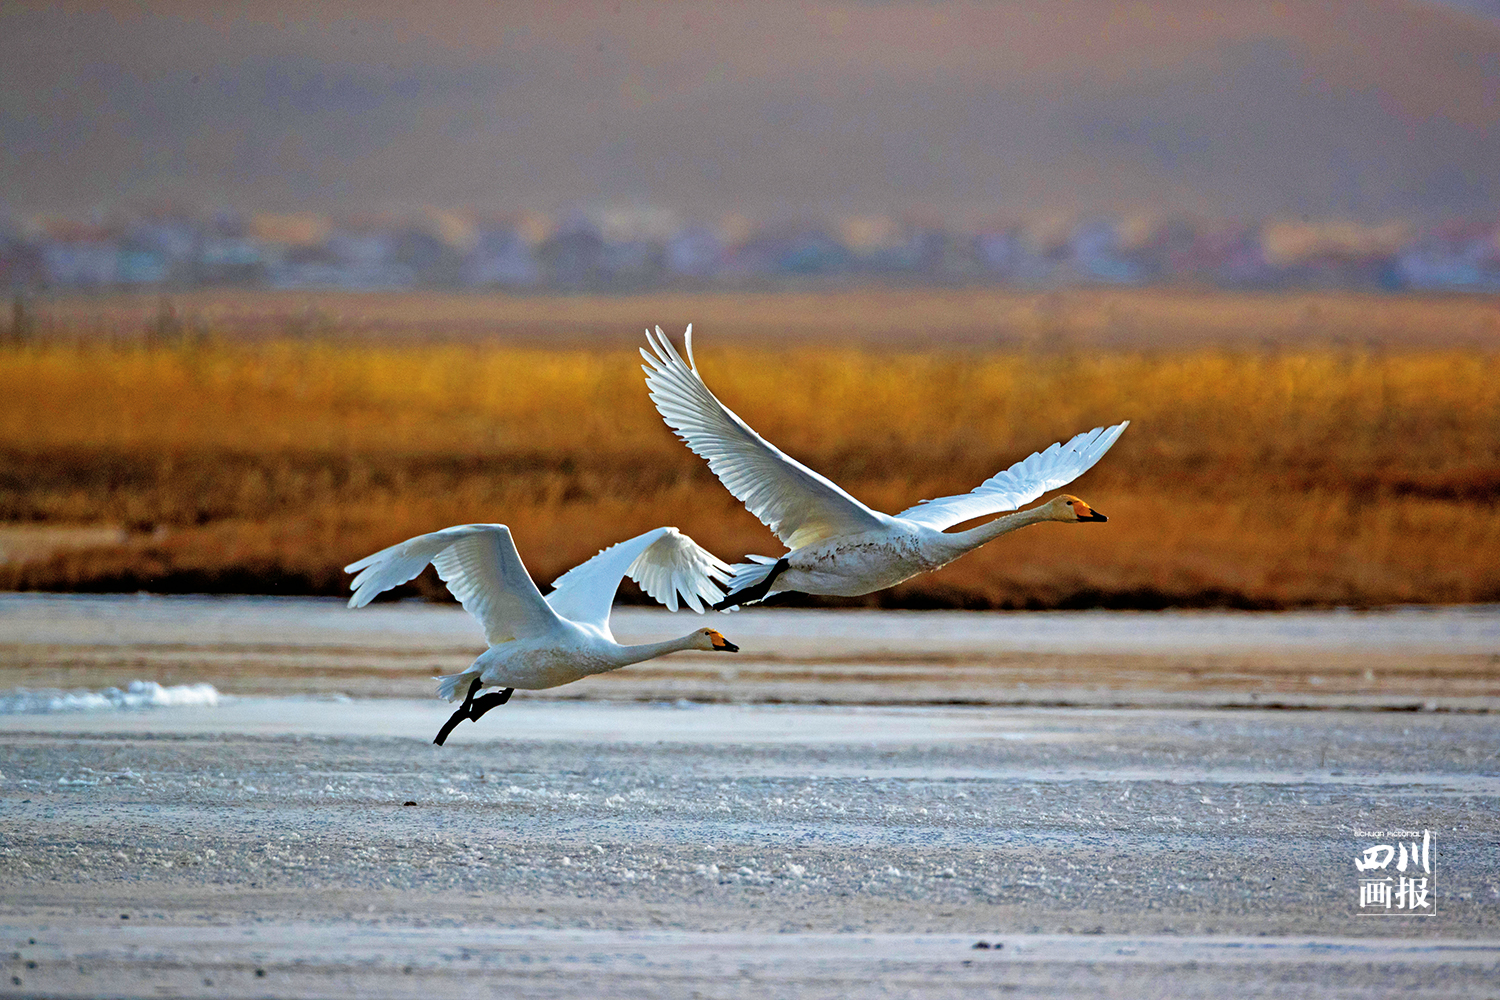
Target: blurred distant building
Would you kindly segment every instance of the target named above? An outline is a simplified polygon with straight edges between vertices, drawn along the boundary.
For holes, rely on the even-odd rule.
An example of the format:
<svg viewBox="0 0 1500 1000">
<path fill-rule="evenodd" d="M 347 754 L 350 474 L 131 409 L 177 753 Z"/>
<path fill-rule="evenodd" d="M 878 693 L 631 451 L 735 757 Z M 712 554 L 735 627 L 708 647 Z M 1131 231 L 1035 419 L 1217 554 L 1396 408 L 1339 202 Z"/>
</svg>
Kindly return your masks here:
<svg viewBox="0 0 1500 1000">
<path fill-rule="evenodd" d="M 12 220 L 0 218 L 0 289 L 19 289 L 38 286 L 44 283 L 44 262 L 39 244 L 29 239 L 21 226 Z"/>
<path fill-rule="evenodd" d="M 105 288 L 117 284 L 120 276 L 120 252 L 113 242 L 105 239 L 49 240 L 43 243 L 41 256 L 45 283 L 55 287 L 85 289 Z"/>
<path fill-rule="evenodd" d="M 389 260 L 392 264 L 410 277 L 411 282 L 420 287 L 452 287 L 457 284 L 464 254 L 442 237 L 446 234 L 434 226 L 422 224 L 407 224 L 395 229 Z"/>
<path fill-rule="evenodd" d="M 1392 273 L 1393 286 L 1419 290 L 1443 290 L 1500 291 L 1500 225 L 1489 223 L 1458 223 L 1433 228 L 1401 248 L 1395 257 Z"/>
<path fill-rule="evenodd" d="M 397 260 L 398 235 L 383 226 L 367 224 L 358 228 L 340 228 L 331 233 L 324 246 L 332 261 L 336 276 L 333 280 L 341 287 L 356 289 L 405 288 L 415 284 L 415 275 L 412 269 Z"/>
<path fill-rule="evenodd" d="M 1016 233 L 1007 228 L 977 232 L 973 238 L 976 258 L 987 273 L 996 279 L 1004 281 L 1016 279 L 1021 274 L 1025 250 L 1021 240 Z"/>
<path fill-rule="evenodd" d="M 956 229 L 937 220 L 860 214 L 828 223 L 814 219 L 759 227 L 736 215 L 709 226 L 662 211 L 614 208 L 597 213 L 573 212 L 558 223 L 535 211 L 498 219 L 430 209 L 418 214 L 335 220 L 315 213 L 241 213 L 224 208 L 201 220 L 174 208 L 136 219 L 0 221 L 0 287 L 94 290 L 220 286 L 317 289 L 525 289 L 617 293 L 664 287 L 763 286 L 869 282 L 944 285 L 983 283 L 1021 287 L 1056 287 L 1069 284 L 1178 285 L 1243 289 L 1318 288 L 1493 292 L 1500 289 L 1500 222 L 1462 219 L 1419 228 L 1406 224 L 1301 219 L 1235 223 L 1167 216 L 1046 217 Z"/>
<path fill-rule="evenodd" d="M 724 267 L 726 259 L 726 248 L 723 242 L 710 230 L 700 225 L 690 225 L 667 237 L 664 245 L 663 264 L 667 275 L 673 278 L 705 280 L 715 278 Z"/>
<path fill-rule="evenodd" d="M 141 249 L 148 249 L 159 254 L 166 260 L 176 263 L 191 260 L 202 237 L 202 227 L 191 219 L 168 218 L 136 221 L 128 225 L 124 233 L 125 243 Z"/>
<path fill-rule="evenodd" d="M 1410 228 L 1400 223 L 1369 225 L 1340 220 L 1315 222 L 1278 220 L 1266 223 L 1262 230 L 1260 243 L 1267 263 L 1278 272 L 1281 284 L 1299 287 L 1346 288 L 1379 288 L 1386 284 L 1401 246 L 1411 237 Z"/>
<path fill-rule="evenodd" d="M 605 261 L 605 244 L 597 226 L 585 216 L 575 215 L 565 221 L 537 247 L 536 256 L 543 269 L 546 281 L 550 286 L 569 291 L 589 290 L 603 285 L 606 276 Z"/>
<path fill-rule="evenodd" d="M 663 243 L 651 239 L 638 238 L 615 242 L 605 242 L 601 251 L 601 281 L 608 290 L 622 291 L 649 288 L 661 283 L 665 273 L 665 247 Z"/>
<path fill-rule="evenodd" d="M 878 240 L 868 239 L 854 246 L 857 271 L 886 278 L 920 282 L 952 283 L 970 280 L 991 270 L 983 260 L 973 238 L 966 234 L 955 233 L 934 222 L 907 221 L 881 233 Z"/>
<path fill-rule="evenodd" d="M 243 236 L 223 235 L 216 233 L 204 237 L 199 247 L 194 271 L 201 283 L 214 285 L 255 286 L 267 281 L 267 248 Z"/>
<path fill-rule="evenodd" d="M 815 223 L 796 223 L 757 233 L 732 250 L 727 271 L 743 278 L 758 279 L 822 277 L 845 274 L 851 271 L 855 262 L 854 256 L 843 244 L 820 225 Z"/>
<path fill-rule="evenodd" d="M 480 229 L 474 244 L 462 261 L 459 271 L 459 281 L 464 287 L 477 288 L 495 287 L 504 288 L 527 288 L 538 284 L 541 279 L 541 268 L 529 244 L 518 230 L 508 225 Z"/>
<path fill-rule="evenodd" d="M 1273 287 L 1277 279 L 1276 270 L 1267 259 L 1257 232 L 1250 227 L 1235 226 L 1200 234 L 1193 244 L 1193 252 L 1202 268 L 1193 272 L 1215 286 L 1234 289 L 1259 289 Z"/>
<path fill-rule="evenodd" d="M 1072 265 L 1078 277 L 1085 282 L 1112 284 L 1140 284 L 1145 281 L 1147 270 L 1122 252 L 1121 241 L 1115 219 L 1095 218 L 1080 223 L 1071 235 Z"/>
</svg>

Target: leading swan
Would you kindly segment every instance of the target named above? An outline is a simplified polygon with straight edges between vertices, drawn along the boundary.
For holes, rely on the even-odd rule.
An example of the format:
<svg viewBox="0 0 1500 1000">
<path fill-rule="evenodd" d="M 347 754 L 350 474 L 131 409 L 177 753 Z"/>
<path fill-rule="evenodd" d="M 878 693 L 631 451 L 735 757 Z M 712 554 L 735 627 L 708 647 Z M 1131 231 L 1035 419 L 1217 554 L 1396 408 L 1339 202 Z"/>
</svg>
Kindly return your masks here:
<svg viewBox="0 0 1500 1000">
<path fill-rule="evenodd" d="M 1063 495 L 1034 509 L 1012 513 L 965 531 L 948 532 L 944 529 L 977 517 L 1010 511 L 1076 479 L 1094 465 L 1116 441 L 1130 422 L 1092 429 L 1029 457 L 990 478 L 970 493 L 924 501 L 894 516 L 873 510 L 818 473 L 795 461 L 764 439 L 709 391 L 696 369 L 689 324 L 685 339 L 687 363 L 660 329 L 646 334 L 651 350 L 642 349 L 650 397 L 667 424 L 710 468 L 726 487 L 790 549 L 778 559 L 756 555 L 734 566 L 728 596 L 714 607 L 723 610 L 789 591 L 823 595 L 856 596 L 879 590 L 944 565 L 1003 534 L 1040 521 L 1103 522 L 1108 519 L 1075 496 Z"/>
<path fill-rule="evenodd" d="M 506 524 L 469 524 L 417 536 L 347 565 L 344 572 L 355 573 L 349 607 L 362 608 L 380 593 L 415 578 L 430 562 L 466 611 L 482 624 L 489 648 L 464 672 L 439 678 L 439 697 L 455 702 L 465 690 L 463 703 L 433 741 L 442 746 L 452 728 L 465 719 L 476 721 L 491 709 L 506 703 L 515 689 L 546 689 L 681 650 L 739 651 L 715 629 L 703 628 L 676 639 L 639 645 L 619 645 L 608 628 L 615 593 L 625 575 L 638 583 L 646 593 L 675 612 L 679 595 L 696 613 L 723 594 L 716 583 L 728 580 L 729 567 L 674 527 L 659 527 L 606 549 L 556 579 L 553 592 L 544 598 L 523 564 Z M 503 690 L 476 699 L 479 690 L 495 686 Z"/>
</svg>

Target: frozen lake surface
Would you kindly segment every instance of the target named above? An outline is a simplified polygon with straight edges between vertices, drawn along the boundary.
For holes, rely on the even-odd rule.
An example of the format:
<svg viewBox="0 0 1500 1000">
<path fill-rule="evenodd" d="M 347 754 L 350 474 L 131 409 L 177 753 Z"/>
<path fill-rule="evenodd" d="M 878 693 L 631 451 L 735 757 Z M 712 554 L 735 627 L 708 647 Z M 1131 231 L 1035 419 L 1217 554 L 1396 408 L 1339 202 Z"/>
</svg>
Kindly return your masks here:
<svg viewBox="0 0 1500 1000">
<path fill-rule="evenodd" d="M 1138 612 L 1009 612 L 753 609 L 707 618 L 750 652 L 770 651 L 779 643 L 815 641 L 860 649 L 919 647 L 936 650 L 985 648 L 1000 651 L 1082 653 L 1295 649 L 1388 650 L 1439 650 L 1451 653 L 1500 653 L 1500 605 L 1362 610 L 1276 612 L 1186 611 Z M 275 641 L 307 645 L 370 644 L 483 645 L 479 627 L 458 606 L 411 602 L 378 604 L 353 612 L 336 599 L 119 595 L 4 594 L 0 596 L 0 643 L 65 644 L 157 644 L 169 642 L 252 644 Z M 622 639 L 683 633 L 701 620 L 694 614 L 623 606 L 614 610 L 613 629 Z"/>
<path fill-rule="evenodd" d="M 431 701 L 240 698 L 216 707 L 0 717 L 0 974 L 30 995 L 666 997 L 986 997 L 1012 990 L 1058 998 L 1490 996 L 1500 968 L 1500 885 L 1493 862 L 1500 815 L 1497 716 L 1423 713 L 1103 710 L 515 702 L 437 748 L 427 742 L 444 709 Z M 1371 917 L 1360 911 L 1357 830 L 1430 830 L 1438 859 L 1435 915 Z"/>
<path fill-rule="evenodd" d="M 622 642 L 668 638 L 711 621 L 742 648 L 738 654 L 683 652 L 547 691 L 526 693 L 525 699 L 831 704 L 970 704 L 1102 707 L 1256 707 L 1500 710 L 1500 606 L 1276 613 L 1208 612 L 926 612 L 760 609 L 708 617 L 636 607 L 616 609 L 613 628 Z M 379 604 L 355 611 L 332 599 L 306 599 L 0 594 L 0 702 L 11 707 L 43 703 L 16 689 L 47 689 L 46 705 L 95 700 L 100 692 L 139 682 L 185 687 L 206 683 L 227 694 L 420 698 L 434 693 L 433 675 L 460 673 L 484 647 L 478 625 L 456 606 L 412 602 Z"/>
<path fill-rule="evenodd" d="M 1500 973 L 1500 886 L 1494 858 L 1500 831 L 1500 610 L 1495 607 L 1285 614 L 860 612 L 759 609 L 711 619 L 745 649 L 741 654 L 682 654 L 514 701 L 436 747 L 428 741 L 452 708 L 432 698 L 431 674 L 462 669 L 483 644 L 476 626 L 459 608 L 410 602 L 351 611 L 332 600 L 0 595 L 0 692 L 32 688 L 0 722 L 0 982 L 25 995 L 666 997 L 986 997 L 1009 991 L 1054 997 L 1489 996 Z M 1360 909 L 1357 830 L 1428 829 L 1437 845 L 1436 914 L 1372 918 Z M 616 633 L 639 640 L 680 633 L 706 619 L 630 607 L 616 612 Z M 37 688 L 71 690 L 54 711 Z"/>
</svg>

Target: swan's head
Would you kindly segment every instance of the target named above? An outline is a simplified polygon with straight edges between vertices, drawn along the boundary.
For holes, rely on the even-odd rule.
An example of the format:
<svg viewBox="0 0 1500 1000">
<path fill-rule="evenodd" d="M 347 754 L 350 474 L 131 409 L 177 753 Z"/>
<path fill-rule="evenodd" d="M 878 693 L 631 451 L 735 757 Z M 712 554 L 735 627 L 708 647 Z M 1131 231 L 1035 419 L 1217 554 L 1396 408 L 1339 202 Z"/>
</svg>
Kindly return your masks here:
<svg viewBox="0 0 1500 1000">
<path fill-rule="evenodd" d="M 1072 495 L 1060 495 L 1044 506 L 1052 520 L 1068 522 L 1104 522 L 1108 520 L 1106 516 L 1092 509 L 1086 502 Z"/>
<path fill-rule="evenodd" d="M 728 652 L 739 652 L 739 647 L 728 640 L 717 630 L 710 628 L 703 628 L 696 633 L 700 643 L 694 648 Z"/>
</svg>

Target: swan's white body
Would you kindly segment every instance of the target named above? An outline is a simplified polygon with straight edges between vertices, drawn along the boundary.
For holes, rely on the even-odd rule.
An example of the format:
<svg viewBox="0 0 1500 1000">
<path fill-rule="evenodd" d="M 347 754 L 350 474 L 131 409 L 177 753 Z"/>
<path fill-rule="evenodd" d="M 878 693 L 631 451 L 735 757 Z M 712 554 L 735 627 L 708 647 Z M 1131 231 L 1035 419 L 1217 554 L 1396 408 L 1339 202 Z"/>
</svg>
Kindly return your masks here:
<svg viewBox="0 0 1500 1000">
<path fill-rule="evenodd" d="M 675 528 L 661 527 L 610 547 L 559 577 L 551 594 L 543 597 L 523 565 L 507 525 L 475 523 L 418 536 L 348 565 L 345 572 L 356 573 L 349 607 L 363 607 L 380 593 L 414 578 L 430 561 L 463 607 L 482 625 L 489 648 L 463 673 L 439 678 L 439 696 L 453 702 L 467 695 L 475 678 L 485 687 L 543 690 L 681 650 L 736 650 L 714 629 L 700 629 L 676 639 L 638 645 L 619 645 L 610 630 L 609 619 L 614 596 L 623 577 L 629 575 L 652 597 L 676 611 L 679 597 L 697 613 L 722 594 L 715 582 L 728 580 L 729 567 Z"/>
<path fill-rule="evenodd" d="M 1041 521 L 1105 521 L 1077 497 L 1063 496 L 1032 510 L 1015 512 L 966 531 L 949 532 L 944 529 L 977 517 L 1010 511 L 1078 478 L 1104 456 L 1129 423 L 1087 431 L 1014 464 L 966 494 L 926 500 L 894 516 L 871 509 L 826 478 L 793 459 L 765 440 L 709 391 L 695 367 L 689 325 L 686 337 L 686 362 L 659 328 L 646 334 L 652 350 L 642 350 L 650 395 L 663 419 L 722 481 L 790 550 L 780 559 L 754 555 L 734 567 L 729 596 L 772 584 L 755 600 L 786 591 L 858 597 L 942 566 L 1002 534 Z"/>
<path fill-rule="evenodd" d="M 874 511 L 888 523 L 880 528 L 855 534 L 837 535 L 787 552 L 788 567 L 778 574 L 771 594 L 786 591 L 839 596 L 858 596 L 889 587 L 912 577 L 941 567 L 988 540 L 970 540 Z M 757 583 L 777 560 L 761 556 L 751 556 L 752 563 L 735 565 L 731 592 Z"/>
</svg>

